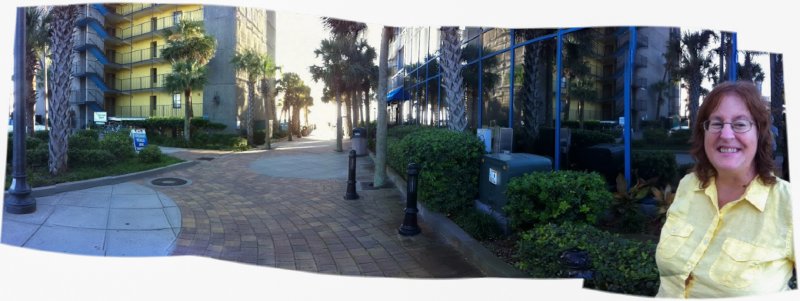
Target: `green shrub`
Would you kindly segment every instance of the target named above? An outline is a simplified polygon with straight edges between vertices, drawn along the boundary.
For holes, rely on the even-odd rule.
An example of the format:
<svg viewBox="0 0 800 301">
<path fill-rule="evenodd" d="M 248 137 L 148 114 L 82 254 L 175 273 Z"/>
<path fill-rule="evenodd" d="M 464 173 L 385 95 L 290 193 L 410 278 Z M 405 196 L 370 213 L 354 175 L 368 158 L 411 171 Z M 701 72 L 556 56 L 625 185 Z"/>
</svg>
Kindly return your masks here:
<svg viewBox="0 0 800 301">
<path fill-rule="evenodd" d="M 100 148 L 99 135 L 98 131 L 88 130 L 80 130 L 71 135 L 68 139 L 68 144 L 70 149 L 82 149 L 86 150 L 91 149 L 96 149 Z"/>
<path fill-rule="evenodd" d="M 133 148 L 133 141 L 128 131 L 118 131 L 120 132 L 107 133 L 102 141 L 100 141 L 100 149 L 108 151 L 110 153 L 119 160 L 126 160 L 135 156 L 135 152 Z"/>
<path fill-rule="evenodd" d="M 159 147 L 155 145 L 149 144 L 140 151 L 137 156 L 139 161 L 143 163 L 153 163 L 160 162 L 162 153 Z"/>
<path fill-rule="evenodd" d="M 613 197 L 606 189 L 605 180 L 596 173 L 590 173 L 564 170 L 552 172 L 537 172 L 514 178 L 509 182 L 506 193 L 509 202 L 503 209 L 508 216 L 511 228 L 515 230 L 526 230 L 537 224 L 552 222 L 560 223 L 570 221 L 595 224 L 609 206 Z"/>
<path fill-rule="evenodd" d="M 119 160 L 116 156 L 109 151 L 104 149 L 96 149 L 74 148 L 71 147 L 68 151 L 68 156 L 69 162 L 71 167 L 84 166 L 106 166 L 111 165 Z"/>
<path fill-rule="evenodd" d="M 654 145 L 661 145 L 667 142 L 668 138 L 668 135 L 666 130 L 659 128 L 645 128 L 643 131 L 643 136 L 644 140 L 647 144 Z"/>
<path fill-rule="evenodd" d="M 571 142 L 570 151 L 574 154 L 580 154 L 580 151 L 595 145 L 605 143 L 613 143 L 615 139 L 613 135 L 600 131 L 586 130 L 574 129 L 571 133 Z"/>
<path fill-rule="evenodd" d="M 49 130 L 44 130 L 46 131 L 36 131 L 34 132 L 33 137 L 35 137 L 45 142 L 48 142 L 49 144 Z"/>
<path fill-rule="evenodd" d="M 661 186 L 666 183 L 671 183 L 677 175 L 677 164 L 675 154 L 669 151 L 655 150 L 638 150 L 632 152 L 631 161 L 632 169 L 635 169 L 637 177 L 648 181 L 654 178 L 658 178 L 657 183 Z"/>
<path fill-rule="evenodd" d="M 40 144 L 34 148 L 30 148 L 30 147 L 26 149 L 26 164 L 30 166 L 36 167 L 43 166 L 47 166 L 49 161 L 49 149 L 47 144 Z"/>
<path fill-rule="evenodd" d="M 674 132 L 670 135 L 669 136 L 667 140 L 667 144 L 671 145 L 680 146 L 685 146 L 690 143 L 689 141 L 691 137 L 691 130 L 685 129 L 687 130 L 678 130 Z"/>
<path fill-rule="evenodd" d="M 537 278 L 559 278 L 566 277 L 565 267 L 561 265 L 560 256 L 562 252 L 574 248 L 585 250 L 590 257 L 591 267 L 595 274 L 593 282 L 587 283 L 588 287 L 612 292 L 637 295 L 654 296 L 658 290 L 659 276 L 654 257 L 656 244 L 649 242 L 642 242 L 625 239 L 617 235 L 602 231 L 587 225 L 566 223 L 561 225 L 549 224 L 536 226 L 531 230 L 522 234 L 518 244 L 518 260 L 517 267 Z"/>
<path fill-rule="evenodd" d="M 403 125 L 399 126 L 394 126 L 390 128 L 388 128 L 387 133 L 387 137 L 392 137 L 396 138 L 401 139 L 408 135 L 409 134 L 420 130 L 422 127 L 418 125 Z"/>
<path fill-rule="evenodd" d="M 472 207 L 477 191 L 480 159 L 483 153 L 483 145 L 475 135 L 442 129 L 417 127 L 417 131 L 407 134 L 402 140 L 388 139 L 389 145 L 387 152 L 389 165 L 401 175 L 406 174 L 407 166 L 410 162 L 415 162 L 421 165 L 418 190 L 420 199 L 431 210 L 444 213 L 455 213 Z"/>
<path fill-rule="evenodd" d="M 266 131 L 264 130 L 258 130 L 254 132 L 254 144 L 257 145 L 261 145 L 265 144 L 266 140 L 265 142 Z"/>
<path fill-rule="evenodd" d="M 456 217 L 454 221 L 457 224 L 466 232 L 470 234 L 474 238 L 483 241 L 500 237 L 502 234 L 501 230 L 494 218 L 488 214 L 474 210 L 466 210 Z"/>
</svg>

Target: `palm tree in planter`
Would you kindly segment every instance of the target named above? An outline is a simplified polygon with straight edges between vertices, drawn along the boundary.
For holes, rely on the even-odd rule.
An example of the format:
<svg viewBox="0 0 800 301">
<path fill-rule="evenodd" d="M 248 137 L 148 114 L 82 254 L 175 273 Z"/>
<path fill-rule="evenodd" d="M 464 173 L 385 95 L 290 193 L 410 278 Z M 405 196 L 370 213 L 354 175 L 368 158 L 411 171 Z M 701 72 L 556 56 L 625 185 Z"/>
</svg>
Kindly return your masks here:
<svg viewBox="0 0 800 301">
<path fill-rule="evenodd" d="M 49 100 L 49 117 L 52 126 L 49 135 L 49 173 L 55 176 L 65 172 L 68 168 L 67 154 L 68 150 L 69 122 L 69 101 L 72 78 L 72 58 L 74 42 L 73 34 L 80 5 L 69 5 L 67 6 L 56 6 L 51 9 L 50 15 L 52 19 L 50 26 L 50 35 L 52 63 L 52 81 L 48 82 L 52 95 Z"/>
<path fill-rule="evenodd" d="M 458 27 L 441 27 L 442 38 L 441 51 L 442 83 L 446 93 L 446 102 L 448 106 L 449 119 L 448 128 L 457 131 L 462 132 L 466 130 L 467 125 L 465 105 L 463 100 L 464 92 L 463 79 L 461 71 L 461 44 L 460 31 Z"/>
<path fill-rule="evenodd" d="M 201 22 L 181 20 L 172 28 L 163 29 L 162 34 L 167 39 L 167 44 L 162 51 L 161 56 L 172 63 L 172 72 L 166 76 L 164 87 L 173 92 L 183 92 L 185 101 L 184 120 L 184 139 L 188 144 L 191 138 L 190 126 L 193 115 L 191 93 L 194 90 L 202 89 L 208 81 L 206 66 L 216 53 L 216 40 L 205 33 Z"/>
</svg>

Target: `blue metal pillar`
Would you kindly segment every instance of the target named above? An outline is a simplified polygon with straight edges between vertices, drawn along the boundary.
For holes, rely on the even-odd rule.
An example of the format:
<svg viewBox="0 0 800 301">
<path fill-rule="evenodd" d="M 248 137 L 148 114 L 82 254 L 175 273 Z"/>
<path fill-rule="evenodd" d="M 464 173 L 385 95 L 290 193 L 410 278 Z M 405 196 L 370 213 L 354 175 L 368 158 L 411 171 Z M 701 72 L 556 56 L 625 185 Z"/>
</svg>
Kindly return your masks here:
<svg viewBox="0 0 800 301">
<path fill-rule="evenodd" d="M 629 29 L 630 39 L 629 44 L 628 55 L 624 71 L 624 125 L 623 129 L 624 149 L 624 171 L 625 179 L 630 187 L 631 181 L 631 144 L 630 146 L 631 136 L 631 85 L 636 45 L 636 27 L 631 26 Z"/>
<path fill-rule="evenodd" d="M 483 47 L 483 39 L 482 41 L 483 30 L 479 33 L 478 42 L 478 97 L 477 120 L 477 128 L 482 128 L 482 121 L 483 99 L 482 94 L 483 96 L 482 89 L 483 89 L 482 84 L 483 72 L 482 65 L 483 55 L 482 51 Z"/>
<path fill-rule="evenodd" d="M 509 106 L 509 120 L 508 127 L 513 129 L 514 107 L 513 103 L 514 99 L 514 82 L 515 76 L 514 78 L 515 64 L 515 30 L 511 28 L 510 33 L 510 46 L 509 50 L 510 56 L 510 83 Z"/>
<path fill-rule="evenodd" d="M 439 74 L 437 78 L 437 116 L 438 114 L 437 122 L 437 126 L 441 126 L 442 122 L 441 121 L 441 93 L 441 70 L 439 70 Z"/>
<path fill-rule="evenodd" d="M 426 116 L 430 119 L 431 116 L 429 108 L 429 88 L 428 84 L 429 76 L 429 66 L 427 62 L 425 64 L 426 69 L 425 92 L 425 104 Z M 428 120 L 428 123 L 430 123 L 430 120 Z"/>
<path fill-rule="evenodd" d="M 561 111 L 561 94 L 562 60 L 562 37 L 563 33 L 561 29 L 559 29 L 557 35 L 556 70 L 556 107 L 554 133 L 555 138 L 554 167 L 556 171 L 560 169 L 560 137 L 561 117 L 560 119 Z"/>
<path fill-rule="evenodd" d="M 731 33 L 731 53 L 729 63 L 729 81 L 736 81 L 738 77 L 738 54 L 737 37 L 737 33 Z"/>
</svg>

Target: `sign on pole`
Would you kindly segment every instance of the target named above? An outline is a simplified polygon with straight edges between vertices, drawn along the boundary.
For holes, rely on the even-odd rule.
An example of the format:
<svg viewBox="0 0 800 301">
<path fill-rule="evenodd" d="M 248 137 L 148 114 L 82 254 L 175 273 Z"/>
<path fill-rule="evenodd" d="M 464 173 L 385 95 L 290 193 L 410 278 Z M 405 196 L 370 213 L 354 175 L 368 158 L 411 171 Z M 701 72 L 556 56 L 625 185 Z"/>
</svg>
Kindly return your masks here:
<svg viewBox="0 0 800 301">
<path fill-rule="evenodd" d="M 145 129 L 132 129 L 130 133 L 131 136 L 133 141 L 134 148 L 137 154 L 146 146 L 147 146 L 147 138 L 146 134 Z"/>
</svg>

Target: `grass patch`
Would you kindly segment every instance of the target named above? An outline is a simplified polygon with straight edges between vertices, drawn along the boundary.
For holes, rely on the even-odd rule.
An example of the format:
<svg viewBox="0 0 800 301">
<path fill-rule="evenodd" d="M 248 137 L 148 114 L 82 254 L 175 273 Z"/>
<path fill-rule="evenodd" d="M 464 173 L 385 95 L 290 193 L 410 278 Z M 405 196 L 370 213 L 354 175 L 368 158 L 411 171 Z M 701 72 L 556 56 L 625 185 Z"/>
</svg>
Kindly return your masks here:
<svg viewBox="0 0 800 301">
<path fill-rule="evenodd" d="M 41 187 L 53 185 L 61 183 L 78 181 L 103 177 L 120 175 L 149 170 L 170 165 L 185 161 L 174 157 L 162 154 L 160 162 L 148 163 L 141 162 L 135 157 L 107 166 L 82 166 L 70 167 L 68 171 L 58 176 L 50 176 L 47 166 L 35 167 L 28 167 L 26 171 L 28 183 L 33 187 Z M 10 187 L 12 176 L 13 167 L 9 164 L 6 168 L 6 177 L 5 186 L 6 190 Z"/>
</svg>

